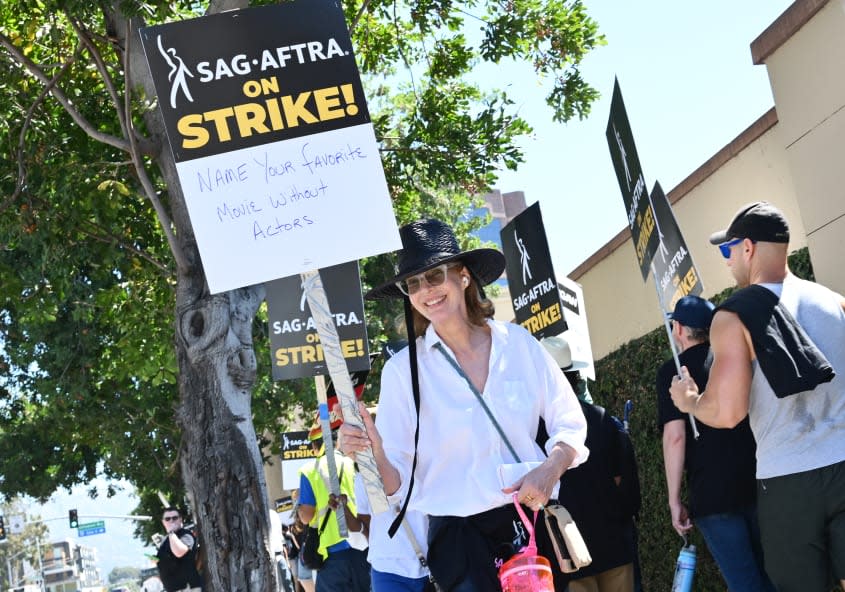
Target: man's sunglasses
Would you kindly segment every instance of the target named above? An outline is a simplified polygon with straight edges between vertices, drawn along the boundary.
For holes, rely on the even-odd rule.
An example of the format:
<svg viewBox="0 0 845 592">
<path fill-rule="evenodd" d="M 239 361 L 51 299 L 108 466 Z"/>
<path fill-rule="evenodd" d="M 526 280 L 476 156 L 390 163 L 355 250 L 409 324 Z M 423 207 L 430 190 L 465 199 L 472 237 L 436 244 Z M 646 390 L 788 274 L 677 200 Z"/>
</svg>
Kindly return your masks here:
<svg viewBox="0 0 845 592">
<path fill-rule="evenodd" d="M 164 516 L 163 519 L 166 522 L 175 521 L 181 519 L 181 516 L 177 515 L 173 516 Z"/>
<path fill-rule="evenodd" d="M 415 275 L 398 282 L 395 285 L 406 295 L 413 295 L 421 289 L 424 281 L 431 287 L 435 287 L 444 284 L 447 276 L 448 270 L 459 266 L 461 263 L 449 263 L 440 265 L 420 274 Z"/>
<path fill-rule="evenodd" d="M 722 255 L 725 259 L 729 259 L 731 254 L 731 248 L 736 245 L 741 243 L 745 239 L 741 238 L 736 239 L 719 244 L 718 247 Z"/>
</svg>

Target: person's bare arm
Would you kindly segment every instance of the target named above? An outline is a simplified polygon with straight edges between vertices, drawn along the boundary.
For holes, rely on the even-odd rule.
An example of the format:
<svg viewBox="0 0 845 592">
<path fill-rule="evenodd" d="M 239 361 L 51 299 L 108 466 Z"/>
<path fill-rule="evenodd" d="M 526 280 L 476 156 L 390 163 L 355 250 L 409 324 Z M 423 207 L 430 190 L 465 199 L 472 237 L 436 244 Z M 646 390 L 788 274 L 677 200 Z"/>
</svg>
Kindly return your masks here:
<svg viewBox="0 0 845 592">
<path fill-rule="evenodd" d="M 685 456 L 686 431 L 685 420 L 678 419 L 667 422 L 664 426 L 662 439 L 664 462 L 668 494 L 668 503 L 672 520 L 672 524 L 678 534 L 682 535 L 691 529 L 692 525 L 686 508 L 681 501 L 681 489 Z"/>
<path fill-rule="evenodd" d="M 553 489 L 567 469 L 571 466 L 577 455 L 575 449 L 563 442 L 556 442 L 546 460 L 539 466 L 528 472 L 521 480 L 501 490 L 505 493 L 509 494 L 519 492 L 518 498 L 520 502 L 536 510 L 547 504 Z"/>
<path fill-rule="evenodd" d="M 713 361 L 705 392 L 699 395 L 698 388 L 684 366 L 681 378 L 675 377 L 670 388 L 672 399 L 678 409 L 686 413 L 692 413 L 700 420 L 710 426 L 720 428 L 733 428 L 748 415 L 752 374 L 753 349 L 749 334 L 736 314 L 726 311 L 718 311 L 714 317 L 710 332 Z"/>
<path fill-rule="evenodd" d="M 300 519 L 304 524 L 308 525 L 312 521 L 315 514 L 316 510 L 315 506 L 311 505 L 303 504 L 298 505 L 298 514 Z"/>
<path fill-rule="evenodd" d="M 168 533 L 169 543 L 171 551 L 175 557 L 180 558 L 184 556 L 190 549 L 179 537 L 176 530 L 174 530 Z"/>
</svg>

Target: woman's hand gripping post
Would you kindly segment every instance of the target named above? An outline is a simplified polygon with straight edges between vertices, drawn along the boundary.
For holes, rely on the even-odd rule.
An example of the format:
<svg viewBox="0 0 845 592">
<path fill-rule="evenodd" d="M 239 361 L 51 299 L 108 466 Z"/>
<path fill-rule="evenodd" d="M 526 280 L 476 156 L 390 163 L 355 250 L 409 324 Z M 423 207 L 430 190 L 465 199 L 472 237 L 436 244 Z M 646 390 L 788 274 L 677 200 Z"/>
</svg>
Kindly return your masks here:
<svg viewBox="0 0 845 592">
<path fill-rule="evenodd" d="M 383 446 L 383 442 L 372 417 L 363 402 L 358 402 L 358 408 L 364 428 L 362 429 L 356 426 L 343 422 L 338 431 L 338 448 L 344 454 L 354 459 L 357 452 L 361 452 L 371 449 L 378 471 L 381 476 L 384 487 L 385 494 L 389 496 L 397 491 L 401 483 L 401 478 L 398 472 L 386 457 Z M 333 411 L 337 417 L 343 419 L 342 409 L 339 404 L 334 406 Z"/>
<path fill-rule="evenodd" d="M 342 423 L 338 431 L 338 447 L 342 453 L 354 459 L 357 452 L 365 451 L 372 448 L 374 452 L 382 447 L 382 441 L 372 417 L 363 403 L 359 402 L 358 409 L 364 426 L 364 430 L 345 422 Z M 343 413 L 340 405 L 336 404 L 333 409 L 335 416 L 343 420 Z"/>
</svg>

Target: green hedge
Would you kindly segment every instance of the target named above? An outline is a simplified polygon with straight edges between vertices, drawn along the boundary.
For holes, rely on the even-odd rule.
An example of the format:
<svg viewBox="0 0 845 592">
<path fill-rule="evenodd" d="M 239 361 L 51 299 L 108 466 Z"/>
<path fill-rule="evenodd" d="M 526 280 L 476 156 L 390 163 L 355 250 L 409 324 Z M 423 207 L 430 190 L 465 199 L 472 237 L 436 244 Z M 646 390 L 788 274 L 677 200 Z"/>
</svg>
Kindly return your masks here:
<svg viewBox="0 0 845 592">
<path fill-rule="evenodd" d="M 660 326 L 649 333 L 626 344 L 596 363 L 597 382 L 590 385 L 590 391 L 596 403 L 605 407 L 620 418 L 626 399 L 632 399 L 634 406 L 630 422 L 630 429 L 637 456 L 643 500 L 639 524 L 639 547 L 644 591 L 649 592 L 660 592 L 671 588 L 676 558 L 683 542 L 672 527 L 668 506 L 662 452 L 662 436 L 657 424 L 656 395 L 654 391 L 655 375 L 660 365 L 672 356 L 664 326 Z M 698 549 L 698 562 L 695 587 L 696 592 L 724 591 L 726 586 L 699 533 L 694 529 L 691 539 Z M 790 255 L 790 267 L 796 276 L 813 280 L 812 267 L 806 247 Z M 723 301 L 735 288 L 730 288 L 710 299 L 715 303 Z"/>
</svg>

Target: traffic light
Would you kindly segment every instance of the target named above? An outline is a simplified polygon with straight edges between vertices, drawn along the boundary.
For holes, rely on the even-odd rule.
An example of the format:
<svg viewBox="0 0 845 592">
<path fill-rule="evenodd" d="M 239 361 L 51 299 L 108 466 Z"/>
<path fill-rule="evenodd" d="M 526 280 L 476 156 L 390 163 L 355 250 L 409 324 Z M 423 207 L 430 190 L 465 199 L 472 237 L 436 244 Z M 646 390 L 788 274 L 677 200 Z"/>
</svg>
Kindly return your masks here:
<svg viewBox="0 0 845 592">
<path fill-rule="evenodd" d="M 76 509 L 70 509 L 69 512 L 69 522 L 70 528 L 77 528 L 79 523 L 78 520 L 78 513 Z"/>
<path fill-rule="evenodd" d="M 4 519 L 1 515 L 0 518 L 0 541 L 5 541 L 7 537 L 6 531 L 5 528 Z"/>
</svg>

